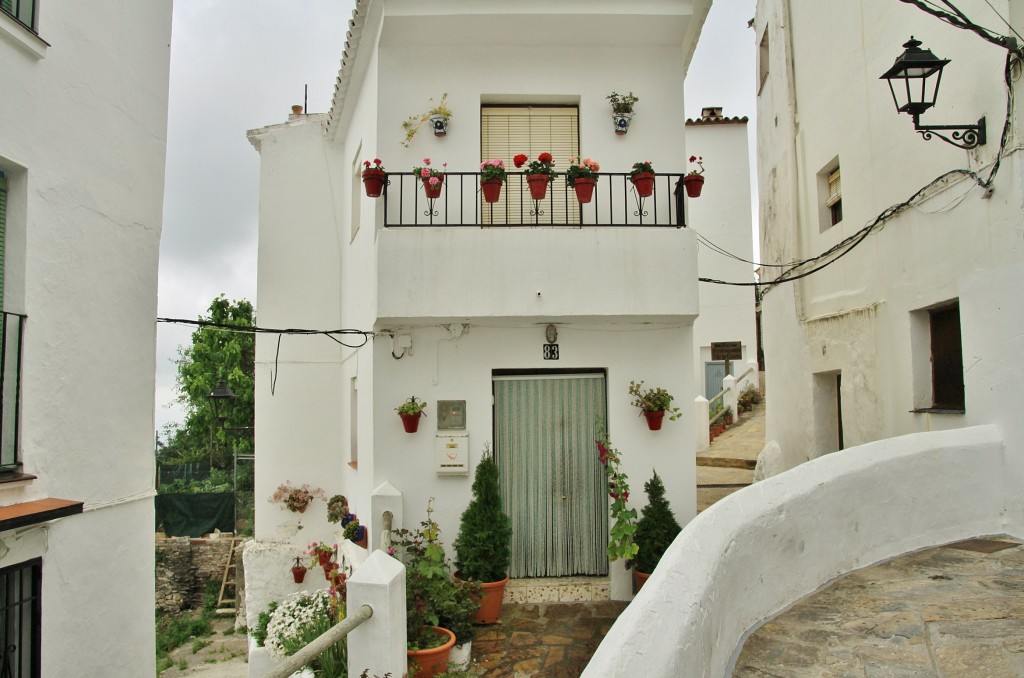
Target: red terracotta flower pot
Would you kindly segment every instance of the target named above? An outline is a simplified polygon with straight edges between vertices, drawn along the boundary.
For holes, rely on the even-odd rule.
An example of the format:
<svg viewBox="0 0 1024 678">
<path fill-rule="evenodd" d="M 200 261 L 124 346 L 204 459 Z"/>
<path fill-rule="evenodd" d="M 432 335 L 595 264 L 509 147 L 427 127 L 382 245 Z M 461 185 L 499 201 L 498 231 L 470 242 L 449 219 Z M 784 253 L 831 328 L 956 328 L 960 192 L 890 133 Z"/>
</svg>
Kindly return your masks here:
<svg viewBox="0 0 1024 678">
<path fill-rule="evenodd" d="M 648 173 L 639 173 L 631 177 L 637 192 L 640 197 L 650 197 L 653 193 L 655 177 L 654 173 Z"/>
<path fill-rule="evenodd" d="M 593 193 L 596 183 L 596 178 L 584 178 L 577 178 L 574 182 L 574 189 L 579 203 L 587 203 L 591 202 Z"/>
<path fill-rule="evenodd" d="M 448 665 L 449 652 L 455 643 L 455 635 L 447 629 L 439 627 L 433 627 L 439 636 L 445 636 L 445 642 L 437 647 L 424 650 L 407 650 L 407 655 L 409 662 L 409 678 L 431 678 L 447 671 Z"/>
<path fill-rule="evenodd" d="M 422 413 L 408 414 L 400 413 L 399 415 L 401 418 L 406 433 L 415 433 L 418 429 L 418 424 Z"/>
<path fill-rule="evenodd" d="M 320 566 L 326 568 L 330 566 L 331 560 L 334 554 L 330 552 L 319 551 L 317 553 L 318 561 Z"/>
<path fill-rule="evenodd" d="M 688 197 L 695 198 L 700 196 L 704 182 L 704 177 L 701 175 L 687 175 L 683 177 L 683 181 Z"/>
<path fill-rule="evenodd" d="M 364 184 L 365 191 L 367 196 L 373 198 L 380 197 L 386 180 L 386 175 L 384 171 L 372 168 L 367 168 L 362 173 L 362 180 Z"/>
<path fill-rule="evenodd" d="M 548 175 L 540 174 L 535 175 L 527 175 L 527 179 L 532 199 L 537 200 L 543 200 L 546 196 L 547 189 L 550 178 Z"/>
<path fill-rule="evenodd" d="M 487 203 L 495 203 L 499 201 L 503 180 L 496 178 L 481 180 L 481 188 L 484 198 Z"/>
<path fill-rule="evenodd" d="M 506 577 L 499 581 L 481 583 L 482 594 L 479 601 L 480 606 L 476 613 L 475 623 L 483 625 L 495 624 L 499 621 L 505 590 L 510 577 Z M 455 572 L 455 579 L 463 581 L 460 576 L 460 572 Z"/>
<path fill-rule="evenodd" d="M 293 577 L 295 583 L 299 584 L 303 583 L 305 575 L 308 569 L 304 566 L 298 566 L 296 567 L 292 567 L 291 570 Z"/>
<path fill-rule="evenodd" d="M 645 410 L 643 412 L 650 430 L 654 431 L 661 430 L 665 414 L 664 410 L 654 412 Z"/>
<path fill-rule="evenodd" d="M 435 177 L 426 177 L 422 178 L 425 193 L 427 198 L 435 199 L 440 197 L 444 179 L 443 173 L 435 176 L 439 181 L 435 185 L 431 185 L 430 180 Z"/>
<path fill-rule="evenodd" d="M 635 568 L 633 569 L 634 581 L 634 593 L 638 593 L 650 576 L 650 573 L 643 573 Z"/>
</svg>

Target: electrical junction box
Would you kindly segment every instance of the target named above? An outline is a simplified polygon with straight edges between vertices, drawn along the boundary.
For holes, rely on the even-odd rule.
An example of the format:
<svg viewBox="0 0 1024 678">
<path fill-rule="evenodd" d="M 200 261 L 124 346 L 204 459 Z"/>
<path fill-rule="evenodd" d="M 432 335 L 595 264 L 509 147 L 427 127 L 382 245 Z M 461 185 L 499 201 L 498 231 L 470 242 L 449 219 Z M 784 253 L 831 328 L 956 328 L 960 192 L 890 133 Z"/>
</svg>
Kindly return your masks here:
<svg viewBox="0 0 1024 678">
<path fill-rule="evenodd" d="M 468 446 L 469 436 L 468 432 L 436 433 L 436 450 L 435 454 L 436 466 L 436 475 L 441 476 L 450 475 L 469 476 Z"/>
<path fill-rule="evenodd" d="M 462 430 L 466 428 L 466 400 L 438 400 L 437 405 L 438 429 L 443 430 Z"/>
</svg>

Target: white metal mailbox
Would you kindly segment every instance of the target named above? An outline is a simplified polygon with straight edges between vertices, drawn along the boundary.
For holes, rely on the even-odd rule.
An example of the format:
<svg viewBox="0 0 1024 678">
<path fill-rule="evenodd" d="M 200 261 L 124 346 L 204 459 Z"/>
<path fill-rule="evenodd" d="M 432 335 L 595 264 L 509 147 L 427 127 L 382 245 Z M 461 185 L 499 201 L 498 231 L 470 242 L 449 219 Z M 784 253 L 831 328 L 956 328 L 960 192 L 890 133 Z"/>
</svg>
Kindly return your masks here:
<svg viewBox="0 0 1024 678">
<path fill-rule="evenodd" d="M 436 438 L 436 475 L 469 475 L 468 449 L 469 433 L 461 431 L 451 431 L 444 433 L 437 433 Z"/>
</svg>

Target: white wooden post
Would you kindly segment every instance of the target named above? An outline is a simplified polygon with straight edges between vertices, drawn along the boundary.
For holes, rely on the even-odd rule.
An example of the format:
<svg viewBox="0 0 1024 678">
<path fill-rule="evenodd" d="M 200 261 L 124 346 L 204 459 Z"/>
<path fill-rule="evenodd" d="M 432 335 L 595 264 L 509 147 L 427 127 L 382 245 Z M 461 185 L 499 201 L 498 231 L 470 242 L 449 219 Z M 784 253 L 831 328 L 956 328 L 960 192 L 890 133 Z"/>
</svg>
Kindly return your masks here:
<svg viewBox="0 0 1024 678">
<path fill-rule="evenodd" d="M 374 610 L 371 618 L 348 634 L 348 678 L 358 678 L 365 669 L 369 669 L 369 675 L 383 676 L 388 673 L 394 676 L 401 676 L 406 673 L 406 601 L 405 568 L 400 561 L 376 549 L 348 581 L 347 592 L 347 608 L 355 610 L 367 604 Z"/>
<path fill-rule="evenodd" d="M 709 416 L 709 401 L 702 396 L 697 396 L 694 401 L 694 426 L 696 434 L 696 453 L 708 451 L 710 447 Z"/>
<path fill-rule="evenodd" d="M 403 517 L 402 506 L 403 501 L 401 492 L 388 482 L 384 482 L 374 490 L 371 496 L 371 525 L 373 529 L 369 535 L 368 547 L 372 552 L 381 549 L 382 517 L 385 511 L 390 511 L 392 515 L 392 529 L 402 528 L 402 521 Z"/>
<path fill-rule="evenodd" d="M 727 375 L 723 380 L 723 389 L 725 392 L 723 396 L 723 407 L 731 408 L 734 418 L 738 418 L 738 393 L 735 375 Z"/>
</svg>

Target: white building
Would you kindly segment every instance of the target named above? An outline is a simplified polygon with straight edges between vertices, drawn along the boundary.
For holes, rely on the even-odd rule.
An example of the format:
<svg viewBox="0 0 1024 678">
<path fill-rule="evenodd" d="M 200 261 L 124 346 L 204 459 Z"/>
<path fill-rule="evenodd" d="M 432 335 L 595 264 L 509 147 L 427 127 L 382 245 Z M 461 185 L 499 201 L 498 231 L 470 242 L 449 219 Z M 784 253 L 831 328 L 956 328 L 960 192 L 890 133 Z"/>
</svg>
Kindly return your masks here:
<svg viewBox="0 0 1024 678">
<path fill-rule="evenodd" d="M 3 329 L 0 408 L 0 590 L 7 591 L 0 614 L 0 674 L 19 676 L 141 676 L 154 674 L 153 575 L 153 418 L 157 268 L 163 189 L 172 3 L 79 2 L 71 0 L 1 0 L 0 7 L 0 213 Z"/>
<path fill-rule="evenodd" d="M 681 522 L 695 512 L 694 422 L 688 409 L 701 381 L 694 374 L 693 323 L 698 314 L 697 238 L 687 224 L 697 211 L 674 190 L 686 166 L 682 81 L 710 3 L 651 0 L 628 4 L 574 0 L 556 4 L 530 0 L 500 6 L 462 0 L 434 2 L 360 0 L 357 4 L 331 110 L 323 115 L 292 115 L 287 122 L 248 133 L 262 160 L 258 289 L 262 327 L 353 328 L 368 334 L 338 338 L 354 347 L 343 347 L 323 336 L 258 336 L 256 407 L 256 537 L 262 543 L 245 557 L 249 618 L 292 589 L 281 569 L 304 543 L 332 536 L 322 501 L 300 516 L 263 500 L 286 480 L 346 495 L 376 542 L 381 509 L 397 507 L 402 525 L 418 525 L 432 496 L 444 541 L 451 543 L 470 495 L 471 474 L 486 445 L 495 451 L 515 528 L 514 577 L 593 575 L 590 595 L 629 598 L 628 572 L 606 558 L 607 498 L 594 444 L 598 419 L 604 420 L 642 503 L 642 484 L 657 467 Z M 533 157 L 551 151 L 561 172 L 576 153 L 599 160 L 603 168 L 593 202 L 581 207 L 558 177 L 544 201 L 534 204 L 511 160 L 519 152 Z M 626 392 L 631 379 L 670 390 L 687 416 L 649 431 Z M 404 149 L 402 121 L 427 109 L 444 95 L 454 115 L 444 138 L 425 128 Z M 511 171 L 495 212 L 479 201 L 477 172 L 481 159 L 502 157 Z M 640 96 L 628 135 L 615 135 L 607 95 L 614 89 Z M 413 169 L 426 157 L 447 168 L 443 197 L 429 205 Z M 638 203 L 625 174 L 640 160 L 651 160 L 659 174 L 654 196 Z M 359 180 L 364 160 L 382 159 L 391 179 L 384 198 L 368 199 Z M 412 395 L 429 403 L 416 434 L 405 433 L 394 409 Z M 439 417 L 440 401 L 464 414 L 464 421 Z M 643 42 L 643 68 L 635 66 L 636 44 Z"/>
<path fill-rule="evenodd" d="M 721 107 L 702 108 L 702 117 L 686 121 L 686 142 L 691 156 L 703 157 L 707 168 L 706 178 L 700 198 L 689 202 L 690 223 L 703 239 L 698 248 L 698 271 L 701 278 L 753 284 L 753 244 L 751 220 L 751 197 L 747 118 L 723 116 Z M 755 297 L 752 287 L 702 282 L 700 286 L 700 315 L 694 323 L 695 372 L 700 394 L 710 399 L 720 392 L 726 367 L 725 361 L 712 359 L 712 343 L 740 342 L 741 359 L 729 362 L 729 373 L 738 378 L 746 374 L 743 384 L 758 384 Z"/>
<path fill-rule="evenodd" d="M 761 459 L 769 477 L 726 498 L 690 522 L 594 656 L 586 676 L 632 676 L 639 662 L 653 675 L 728 676 L 749 632 L 845 573 L 911 552 L 972 537 L 1002 535 L 1024 538 L 1021 396 L 1024 276 L 1024 190 L 1021 177 L 1019 57 L 1008 70 L 1006 48 L 943 21 L 914 5 L 880 0 L 853 3 L 759 0 L 753 26 L 759 48 L 758 161 L 764 293 L 762 311 L 767 390 L 767 447 Z M 988 142 L 970 151 L 916 134 L 911 117 L 898 113 L 882 74 L 891 69 L 911 35 L 949 62 L 935 106 L 920 116 L 920 125 L 974 125 L 984 115 Z M 955 4 L 969 21 L 1008 36 L 1024 32 L 1024 3 L 1019 0 L 964 0 Z M 672 619 L 655 629 L 649 619 Z"/>
</svg>

